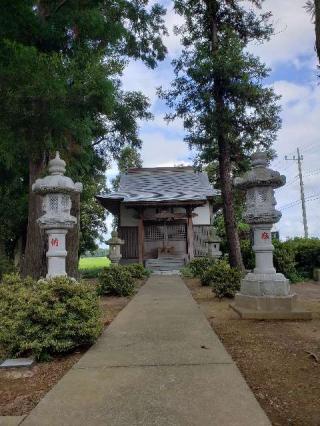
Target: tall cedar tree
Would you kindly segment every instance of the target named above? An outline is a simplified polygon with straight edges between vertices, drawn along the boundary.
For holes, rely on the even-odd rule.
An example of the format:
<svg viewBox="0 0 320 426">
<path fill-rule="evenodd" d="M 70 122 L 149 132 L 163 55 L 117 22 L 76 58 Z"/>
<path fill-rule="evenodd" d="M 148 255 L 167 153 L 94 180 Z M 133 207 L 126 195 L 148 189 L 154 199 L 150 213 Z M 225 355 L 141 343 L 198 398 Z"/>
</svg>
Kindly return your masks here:
<svg viewBox="0 0 320 426">
<path fill-rule="evenodd" d="M 316 40 L 315 47 L 319 63 L 320 65 L 320 0 L 307 0 L 305 8 L 306 6 L 307 11 L 311 14 L 313 19 L 314 19 L 315 29 Z"/>
<path fill-rule="evenodd" d="M 247 48 L 250 42 L 268 40 L 273 31 L 268 22 L 271 13 L 256 14 L 253 8 L 260 8 L 262 1 L 252 1 L 252 8 L 243 6 L 243 2 L 235 0 L 174 0 L 175 11 L 184 18 L 185 24 L 175 29 L 181 37 L 183 48 L 181 56 L 172 62 L 176 76 L 171 85 L 171 89 L 167 91 L 160 89 L 159 94 L 175 112 L 167 115 L 167 120 L 173 120 L 178 117 L 182 118 L 187 135 L 185 139 L 189 146 L 198 150 L 200 163 L 207 164 L 218 161 L 219 178 L 217 179 L 221 187 L 224 219 L 229 248 L 229 258 L 231 266 L 243 268 L 239 240 L 236 225 L 232 180 L 239 166 L 244 167 L 251 152 L 257 146 L 269 149 L 280 125 L 277 97 L 271 88 L 264 87 L 261 81 L 268 76 L 268 70 L 258 59 L 248 52 Z"/>
<path fill-rule="evenodd" d="M 139 145 L 137 119 L 149 118 L 147 98 L 136 92 L 123 92 L 119 80 L 128 58 L 140 59 L 152 68 L 164 58 L 166 50 L 160 38 L 165 32 L 163 21 L 164 9 L 156 4 L 149 8 L 147 0 L 122 0 L 115 2 L 110 0 L 7 0 L 2 2 L 2 11 L 0 17 L 0 95 L 1 99 L 0 122 L 0 158 L 8 170 L 20 163 L 28 163 L 29 200 L 28 222 L 23 273 L 37 277 L 45 274 L 45 240 L 35 220 L 42 214 L 40 199 L 32 193 L 31 186 L 38 177 L 44 174 L 50 154 L 59 149 L 68 163 L 84 164 L 82 175 L 101 157 L 117 152 L 125 144 Z M 74 230 L 68 237 L 75 249 L 71 255 L 71 269 L 75 269 L 77 261 L 78 231 Z M 74 213 L 79 215 L 79 198 L 74 203 Z"/>
</svg>

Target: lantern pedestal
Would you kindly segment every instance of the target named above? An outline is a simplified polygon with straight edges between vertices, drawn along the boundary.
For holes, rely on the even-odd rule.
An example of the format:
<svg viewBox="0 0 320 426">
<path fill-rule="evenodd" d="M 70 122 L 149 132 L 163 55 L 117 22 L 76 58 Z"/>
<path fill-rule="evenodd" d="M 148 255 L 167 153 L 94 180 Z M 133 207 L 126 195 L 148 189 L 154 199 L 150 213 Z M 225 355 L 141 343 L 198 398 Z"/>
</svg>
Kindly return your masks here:
<svg viewBox="0 0 320 426">
<path fill-rule="evenodd" d="M 45 278 L 49 278 L 57 276 L 67 276 L 66 269 L 66 258 L 67 254 L 65 240 L 66 242 L 66 235 L 68 231 L 61 229 L 51 229 L 46 231 L 48 238 L 48 250 L 46 254 L 48 261 L 48 272 Z"/>
<path fill-rule="evenodd" d="M 312 318 L 312 314 L 299 308 L 297 304 L 297 294 L 290 294 L 290 282 L 282 273 L 277 273 L 273 263 L 273 249 L 271 231 L 273 224 L 279 222 L 282 213 L 275 209 L 276 201 L 274 195 L 274 189 L 283 186 L 285 182 L 285 177 L 267 167 L 268 161 L 266 153 L 257 151 L 252 158 L 252 170 L 246 173 L 244 177 L 235 179 L 235 186 L 246 191 L 246 210 L 244 214 L 244 219 L 251 227 L 254 237 L 253 250 L 255 254 L 255 269 L 246 275 L 241 282 L 240 292 L 235 295 L 235 303 L 230 306 L 244 319 L 271 320 L 294 320 L 299 319 L 308 320 Z"/>
</svg>

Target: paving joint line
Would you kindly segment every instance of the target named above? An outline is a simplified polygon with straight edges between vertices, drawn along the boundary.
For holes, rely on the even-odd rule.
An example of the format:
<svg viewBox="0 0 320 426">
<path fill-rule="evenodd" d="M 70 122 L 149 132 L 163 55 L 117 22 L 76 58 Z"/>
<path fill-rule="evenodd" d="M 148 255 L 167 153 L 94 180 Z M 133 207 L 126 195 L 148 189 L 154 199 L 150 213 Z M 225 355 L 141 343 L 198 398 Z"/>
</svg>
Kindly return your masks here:
<svg viewBox="0 0 320 426">
<path fill-rule="evenodd" d="M 105 365 L 97 366 L 75 366 L 74 365 L 73 370 L 78 370 L 76 369 L 82 370 L 101 369 L 124 368 L 143 368 L 166 367 L 186 367 L 215 365 L 234 365 L 233 361 L 229 361 L 231 362 L 220 362 L 198 363 L 180 363 L 174 364 L 176 363 L 160 364 L 135 364 L 113 365 L 107 366 L 109 365 L 103 366 Z"/>
</svg>

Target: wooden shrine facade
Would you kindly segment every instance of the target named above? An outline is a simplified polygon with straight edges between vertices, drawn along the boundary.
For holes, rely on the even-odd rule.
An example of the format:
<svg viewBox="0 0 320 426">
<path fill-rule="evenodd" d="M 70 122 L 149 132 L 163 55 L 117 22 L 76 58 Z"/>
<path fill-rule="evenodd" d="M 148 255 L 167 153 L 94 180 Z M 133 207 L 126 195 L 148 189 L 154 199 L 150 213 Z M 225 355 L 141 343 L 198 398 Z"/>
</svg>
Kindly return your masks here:
<svg viewBox="0 0 320 426">
<path fill-rule="evenodd" d="M 97 197 L 100 203 L 118 218 L 118 234 L 124 241 L 122 248 L 122 262 L 143 262 L 147 260 L 170 256 L 174 256 L 188 260 L 194 257 L 206 255 L 207 249 L 205 241 L 207 240 L 212 216 L 217 207 L 215 200 L 216 193 L 209 184 L 206 174 L 202 173 L 195 173 L 191 167 L 178 167 L 176 168 L 132 169 L 125 175 L 121 175 L 119 192 Z"/>
</svg>

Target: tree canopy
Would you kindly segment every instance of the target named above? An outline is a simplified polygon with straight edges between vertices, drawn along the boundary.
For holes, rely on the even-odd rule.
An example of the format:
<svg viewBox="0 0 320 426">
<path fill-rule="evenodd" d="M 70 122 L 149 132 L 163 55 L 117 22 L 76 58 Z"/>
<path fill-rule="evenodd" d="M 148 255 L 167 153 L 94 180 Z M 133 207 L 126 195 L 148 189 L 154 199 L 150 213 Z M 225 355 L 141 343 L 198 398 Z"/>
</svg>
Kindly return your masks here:
<svg viewBox="0 0 320 426">
<path fill-rule="evenodd" d="M 140 147 L 137 119 L 150 119 L 148 99 L 141 92 L 125 92 L 121 86 L 121 75 L 129 59 L 141 60 L 149 67 L 154 68 L 159 60 L 164 58 L 166 50 L 162 42 L 162 35 L 166 32 L 163 21 L 164 9 L 158 4 L 149 5 L 147 0 L 121 0 L 116 2 L 109 0 L 20 0 L 13 2 L 8 0 L 3 2 L 0 20 L 0 95 L 2 100 L 0 112 L 0 161 L 7 173 L 14 168 L 25 184 L 25 190 L 43 172 L 49 156 L 58 149 L 69 165 L 74 177 L 88 185 L 91 202 L 102 181 L 96 176 L 102 176 L 111 158 L 126 144 Z M 35 239 L 35 230 L 30 228 L 35 221 L 31 214 L 36 211 L 36 199 L 29 194 L 29 220 L 27 239 Z M 92 236 L 98 224 L 90 220 Z M 101 212 L 95 211 L 95 219 L 101 219 Z"/>
</svg>

